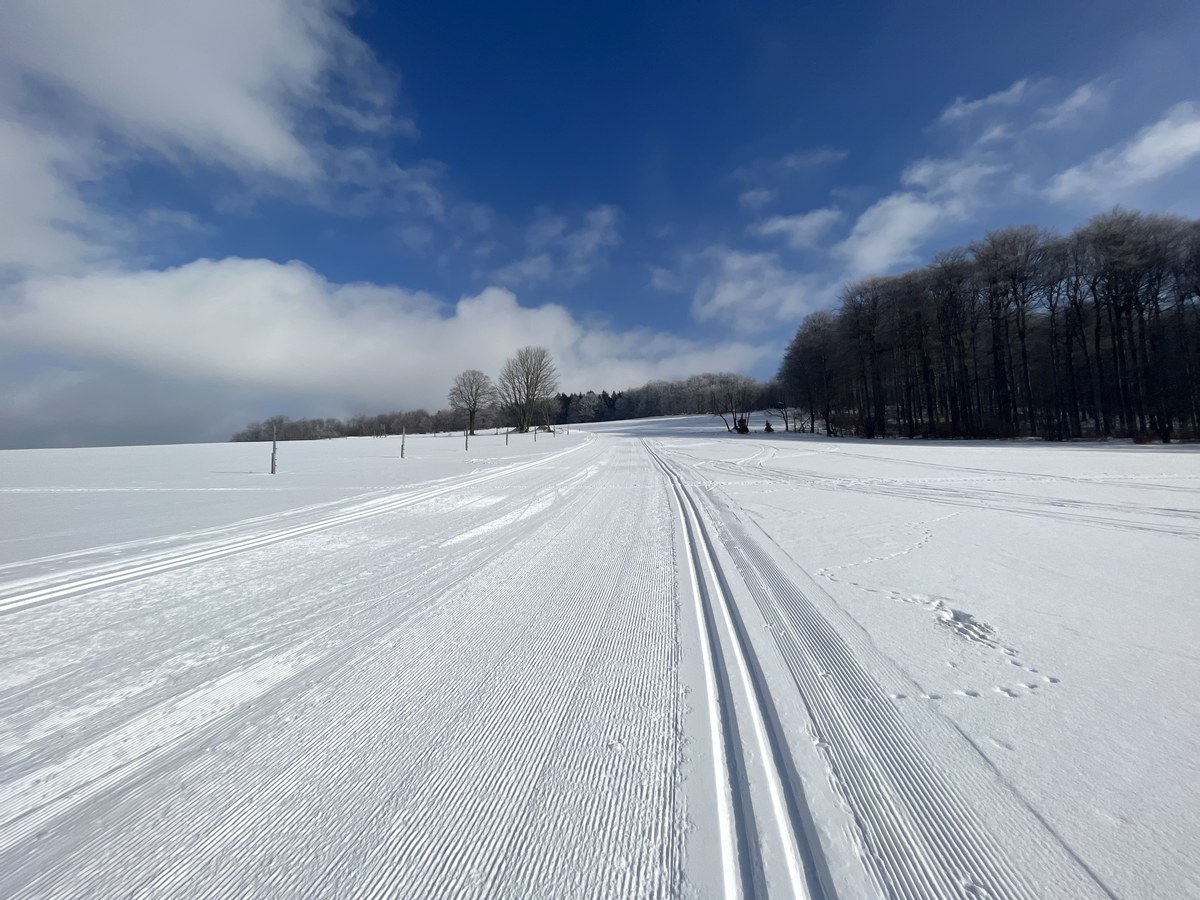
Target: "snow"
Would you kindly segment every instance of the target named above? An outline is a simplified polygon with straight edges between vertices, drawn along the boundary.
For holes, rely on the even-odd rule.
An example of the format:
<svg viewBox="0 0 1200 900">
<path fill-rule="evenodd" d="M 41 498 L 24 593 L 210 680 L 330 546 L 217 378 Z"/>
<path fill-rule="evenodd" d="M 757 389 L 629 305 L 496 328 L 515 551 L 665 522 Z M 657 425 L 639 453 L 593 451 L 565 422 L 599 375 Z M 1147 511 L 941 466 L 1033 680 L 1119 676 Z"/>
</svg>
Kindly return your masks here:
<svg viewBox="0 0 1200 900">
<path fill-rule="evenodd" d="M 0 452 L 0 894 L 7 896 L 673 896 L 960 897 L 1200 896 L 1199 680 L 1200 460 L 1196 447 L 842 440 L 786 433 L 729 435 L 718 418 L 686 417 L 578 427 L 554 436 L 451 436 L 396 438 L 280 444 L 280 474 L 269 476 L 269 445 L 239 444 Z"/>
</svg>

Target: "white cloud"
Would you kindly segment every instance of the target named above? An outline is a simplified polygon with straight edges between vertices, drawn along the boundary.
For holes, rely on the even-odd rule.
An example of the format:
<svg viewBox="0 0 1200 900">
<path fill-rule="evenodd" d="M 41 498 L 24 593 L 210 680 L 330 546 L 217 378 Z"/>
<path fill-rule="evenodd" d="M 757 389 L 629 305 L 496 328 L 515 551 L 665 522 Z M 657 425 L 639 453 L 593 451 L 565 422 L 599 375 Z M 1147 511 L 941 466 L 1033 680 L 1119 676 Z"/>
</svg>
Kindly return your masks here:
<svg viewBox="0 0 1200 900">
<path fill-rule="evenodd" d="M 823 147 L 789 154 L 780 158 L 779 165 L 785 168 L 795 170 L 801 170 L 819 166 L 839 161 L 846 157 L 846 151 L 829 147 Z"/>
<path fill-rule="evenodd" d="M 232 392 L 261 404 L 287 394 L 305 398 L 307 405 L 374 410 L 444 406 L 444 392 L 454 374 L 470 366 L 494 373 L 515 348 L 527 344 L 547 345 L 559 365 L 564 390 L 633 386 L 653 378 L 682 377 L 702 369 L 745 369 L 775 351 L 737 341 L 701 343 L 642 329 L 622 331 L 584 325 L 560 305 L 522 306 L 510 291 L 493 287 L 449 305 L 430 295 L 377 284 L 333 284 L 302 264 L 240 259 L 201 260 L 175 269 L 37 278 L 13 288 L 0 308 L 0 352 L 52 354 L 71 360 L 73 375 L 40 374 L 46 391 L 60 394 L 115 367 L 128 374 L 120 383 L 165 379 L 204 392 Z M 113 392 L 107 399 L 112 408 L 137 408 L 139 395 Z"/>
<path fill-rule="evenodd" d="M 928 200 L 935 198 L 941 202 L 946 213 L 957 216 L 965 216 L 972 204 L 976 202 L 982 186 L 987 180 L 1008 170 L 1008 166 L 986 162 L 970 157 L 944 159 L 924 158 L 912 164 L 903 171 L 901 177 L 902 184 L 910 188 L 918 188 L 926 192 Z"/>
<path fill-rule="evenodd" d="M 847 155 L 846 151 L 830 147 L 819 147 L 790 153 L 775 158 L 759 158 L 737 167 L 731 176 L 744 182 L 758 183 L 772 182 L 798 172 L 806 172 L 844 159 Z M 746 192 L 751 194 L 751 200 L 758 199 L 752 192 Z"/>
<path fill-rule="evenodd" d="M 80 4 L 66 0 L 15 0 L 5 5 L 0 44 L 0 192 L 0 269 L 21 272 L 67 270 L 112 257 L 145 226 L 146 211 L 132 213 L 125 222 L 80 199 L 90 186 L 129 163 L 155 158 L 181 169 L 214 168 L 239 178 L 237 205 L 253 204 L 254 192 L 285 194 L 347 216 L 382 208 L 437 218 L 443 214 L 436 164 L 401 167 L 364 144 L 332 145 L 325 137 L 328 125 L 366 132 L 368 140 L 383 131 L 412 132 L 410 125 L 392 114 L 397 102 L 393 81 L 344 21 L 349 6 L 339 0 L 217 0 L 201 4 L 132 0 Z"/>
<path fill-rule="evenodd" d="M 988 127 L 979 137 L 975 142 L 975 146 L 981 146 L 992 143 L 996 143 L 1013 137 L 1013 129 L 1008 123 L 999 123 Z"/>
<path fill-rule="evenodd" d="M 828 232 L 831 227 L 843 218 L 842 211 L 834 208 L 821 208 L 798 215 L 786 216 L 777 215 L 755 225 L 751 229 L 754 233 L 764 236 L 783 236 L 792 247 L 799 249 L 815 246 Z"/>
<path fill-rule="evenodd" d="M 616 206 L 602 205 L 586 213 L 581 228 L 563 237 L 569 268 L 578 277 L 587 274 L 598 261 L 600 256 L 605 250 L 617 246 L 621 241 L 617 228 L 619 214 Z"/>
<path fill-rule="evenodd" d="M 586 213 L 577 228 L 572 229 L 567 219 L 542 208 L 525 235 L 530 254 L 495 270 L 494 277 L 502 284 L 510 285 L 557 280 L 570 284 L 581 280 L 605 261 L 607 252 L 622 241 L 617 227 L 620 216 L 617 206 L 600 205 Z"/>
<path fill-rule="evenodd" d="M 306 187 L 300 197 L 330 214 L 353 217 L 382 212 L 394 214 L 412 214 L 422 219 L 443 220 L 446 215 L 445 200 L 437 185 L 444 168 L 436 162 L 426 161 L 403 166 L 369 148 L 349 146 L 336 148 L 326 148 L 318 153 L 327 177 Z"/>
<path fill-rule="evenodd" d="M 1102 110 L 1108 103 L 1111 87 L 1103 85 L 1098 81 L 1092 81 L 1079 86 L 1069 95 L 1058 103 L 1045 106 L 1039 110 L 1039 120 L 1036 127 L 1046 130 L 1057 130 L 1076 123 L 1087 113 Z"/>
<path fill-rule="evenodd" d="M 543 252 L 514 261 L 496 271 L 495 276 L 496 280 L 502 284 L 511 285 L 534 282 L 546 281 L 552 278 L 555 272 L 555 266 L 549 254 Z"/>
<path fill-rule="evenodd" d="M 754 188 L 745 191 L 740 194 L 738 199 L 741 206 L 746 209 L 757 210 L 773 202 L 778 192 L 765 188 Z"/>
<path fill-rule="evenodd" d="M 875 203 L 860 215 L 848 237 L 835 247 L 835 252 L 846 261 L 848 275 L 853 278 L 886 273 L 898 265 L 916 261 L 916 251 L 937 226 L 945 212 L 939 205 L 910 192 L 892 194 Z"/>
<path fill-rule="evenodd" d="M 1021 79 L 1005 89 L 976 100 L 968 100 L 960 96 L 942 112 L 939 118 L 940 123 L 949 123 L 967 119 L 986 109 L 1000 107 L 1009 107 L 1017 105 L 1026 97 L 1032 85 L 1028 79 Z"/>
<path fill-rule="evenodd" d="M 433 246 L 434 234 L 430 228 L 422 225 L 409 225 L 399 229 L 398 236 L 402 244 L 412 253 L 419 256 L 427 254 Z"/>
<path fill-rule="evenodd" d="M 1185 169 L 1200 156 L 1200 106 L 1188 101 L 1172 107 L 1162 119 L 1144 128 L 1126 143 L 1101 151 L 1082 163 L 1062 171 L 1052 179 L 1047 189 L 1048 196 L 1054 200 L 1107 199 L 1115 192 L 1154 181 Z"/>
<path fill-rule="evenodd" d="M 88 161 L 89 151 L 64 137 L 30 128 L 4 117 L 0 108 L 0 196 L 0 273 L 6 270 L 61 270 L 75 267 L 80 261 L 105 257 L 110 240 L 99 236 L 111 230 L 112 223 L 84 202 L 76 185 L 92 176 L 98 165 Z"/>
<path fill-rule="evenodd" d="M 762 332 L 784 323 L 790 328 L 806 314 L 830 299 L 827 289 L 816 276 L 798 274 L 783 267 L 774 253 L 749 253 L 718 246 L 710 248 L 705 255 L 712 265 L 712 271 L 700 281 L 693 298 L 693 314 L 701 321 L 716 320 L 727 324 L 740 333 Z"/>
<path fill-rule="evenodd" d="M 333 68 L 359 91 L 346 109 L 375 113 L 373 129 L 388 106 L 387 92 L 366 86 L 386 83 L 370 51 L 344 24 L 341 4 L 316 0 L 255 0 L 212 0 L 203 4 L 163 3 L 158 0 L 110 0 L 104 3 L 78 3 L 71 0 L 13 0 L 5 8 L 5 27 L 0 34 L 0 77 L 46 85 L 76 105 L 78 118 L 91 118 L 132 145 L 150 148 L 170 158 L 186 156 L 236 169 L 275 173 L 290 178 L 313 179 L 321 172 L 302 119 L 315 106 L 330 106 L 328 75 Z"/>
<path fill-rule="evenodd" d="M 684 290 L 685 281 L 681 274 L 668 268 L 657 266 L 651 266 L 651 285 L 658 290 L 666 292 L 679 292 Z"/>
</svg>

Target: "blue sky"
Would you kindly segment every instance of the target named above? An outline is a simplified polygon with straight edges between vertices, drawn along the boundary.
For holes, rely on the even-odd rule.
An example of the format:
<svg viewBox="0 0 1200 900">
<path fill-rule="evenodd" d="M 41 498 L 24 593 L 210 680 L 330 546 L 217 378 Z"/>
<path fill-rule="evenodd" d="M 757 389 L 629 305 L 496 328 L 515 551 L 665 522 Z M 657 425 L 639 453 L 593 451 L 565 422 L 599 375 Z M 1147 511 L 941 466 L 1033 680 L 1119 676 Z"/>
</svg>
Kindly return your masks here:
<svg viewBox="0 0 1200 900">
<path fill-rule="evenodd" d="M 1065 230 L 1114 205 L 1198 216 L 1200 208 L 1200 6 L 1187 2 L 826 3 L 353 4 L 338 0 L 214 0 L 210 2 L 15 0 L 0 10 L 0 159 L 0 447 L 224 438 L 249 420 L 271 414 L 336 415 L 442 405 L 451 376 L 469 366 L 492 372 L 522 343 L 550 347 L 567 389 L 613 389 L 702 371 L 735 370 L 767 376 L 805 313 L 834 305 L 846 280 L 906 268 L 998 226 L 1027 221 Z"/>
</svg>

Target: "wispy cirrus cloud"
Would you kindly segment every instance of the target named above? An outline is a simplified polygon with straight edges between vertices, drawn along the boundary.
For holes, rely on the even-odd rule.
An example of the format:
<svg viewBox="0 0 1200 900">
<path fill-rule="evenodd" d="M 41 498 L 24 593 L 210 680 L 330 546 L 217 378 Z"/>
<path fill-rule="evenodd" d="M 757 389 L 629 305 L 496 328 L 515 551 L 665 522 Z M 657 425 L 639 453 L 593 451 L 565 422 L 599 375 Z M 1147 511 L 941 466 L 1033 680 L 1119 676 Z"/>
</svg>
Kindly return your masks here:
<svg viewBox="0 0 1200 900">
<path fill-rule="evenodd" d="M 495 270 L 494 276 L 499 283 L 509 285 L 557 280 L 568 284 L 578 282 L 604 263 L 608 252 L 621 243 L 619 229 L 620 211 L 613 205 L 600 205 L 584 213 L 577 227 L 572 228 L 566 217 L 544 209 L 539 211 L 526 233 L 527 254 Z"/>
<path fill-rule="evenodd" d="M 944 213 L 940 205 L 912 192 L 890 194 L 873 204 L 858 217 L 849 235 L 835 246 L 835 254 L 845 261 L 847 275 L 852 278 L 888 272 L 898 265 L 918 261 L 917 251 L 936 228 Z"/>
<path fill-rule="evenodd" d="M 751 226 L 750 232 L 766 237 L 778 236 L 785 238 L 789 245 L 796 249 L 809 248 L 818 245 L 834 225 L 844 218 L 844 214 L 839 208 L 822 208 L 791 216 L 780 215 L 774 216 Z"/>
<path fill-rule="evenodd" d="M 937 120 L 944 124 L 967 120 L 984 110 L 1017 106 L 1027 97 L 1033 85 L 1031 79 L 1020 79 L 1007 88 L 981 98 L 970 100 L 960 96 L 944 109 Z"/>
<path fill-rule="evenodd" d="M 1047 196 L 1055 200 L 1093 200 L 1099 197 L 1112 197 L 1114 192 L 1154 182 L 1191 167 L 1200 160 L 1200 105 L 1194 102 L 1184 102 L 1174 106 L 1159 120 L 1143 128 L 1127 141 L 1100 151 L 1084 161 L 1055 174 L 1046 189 Z"/>
<path fill-rule="evenodd" d="M 837 162 L 846 158 L 847 151 L 830 147 L 819 147 L 813 149 L 786 154 L 779 159 L 777 164 L 783 168 L 793 170 L 803 170 Z"/>
<path fill-rule="evenodd" d="M 1111 93 L 1112 85 L 1096 80 L 1079 85 L 1069 95 L 1058 102 L 1043 106 L 1038 112 L 1038 119 L 1034 127 L 1046 130 L 1058 130 L 1078 123 L 1085 115 L 1100 113 L 1107 107 Z"/>
<path fill-rule="evenodd" d="M 759 187 L 746 190 L 739 194 L 738 200 L 741 207 L 750 210 L 758 210 L 772 203 L 778 195 L 777 190 Z"/>
<path fill-rule="evenodd" d="M 776 157 L 761 157 L 738 166 L 732 171 L 731 176 L 738 181 L 753 184 L 762 189 L 772 190 L 772 185 L 782 177 L 794 176 L 799 173 L 811 173 L 847 158 L 847 151 L 827 146 L 821 146 L 787 153 Z M 749 192 L 743 192 L 742 196 Z"/>
<path fill-rule="evenodd" d="M 754 253 L 716 245 L 706 249 L 702 256 L 709 269 L 695 289 L 692 306 L 693 315 L 701 321 L 717 321 L 729 326 L 736 332 L 746 334 L 761 333 L 785 323 L 794 322 L 829 299 L 827 281 L 817 273 L 805 275 L 789 270 L 774 253 Z"/>
</svg>

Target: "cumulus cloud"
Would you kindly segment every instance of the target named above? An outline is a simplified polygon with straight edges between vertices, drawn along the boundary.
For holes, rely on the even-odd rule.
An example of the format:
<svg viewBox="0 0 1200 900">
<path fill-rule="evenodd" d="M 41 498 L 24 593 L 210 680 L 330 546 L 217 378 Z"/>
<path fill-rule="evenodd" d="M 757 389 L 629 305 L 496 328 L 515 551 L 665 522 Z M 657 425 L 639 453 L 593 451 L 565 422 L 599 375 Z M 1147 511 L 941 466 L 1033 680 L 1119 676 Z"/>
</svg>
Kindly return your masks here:
<svg viewBox="0 0 1200 900">
<path fill-rule="evenodd" d="M 315 178 L 321 169 L 303 132 L 305 114 L 315 105 L 359 112 L 358 120 L 378 129 L 389 101 L 384 74 L 367 47 L 346 27 L 339 4 L 313 0 L 258 0 L 254 3 L 220 0 L 198 4 L 163 4 L 154 0 L 113 0 L 100 4 L 54 0 L 16 0 L 6 5 L 4 30 L 0 34 L 0 72 L 7 78 L 59 92 L 82 119 L 89 117 L 130 142 L 172 157 L 184 156 L 301 179 Z M 352 88 L 350 101 L 329 100 L 333 69 Z"/>
<path fill-rule="evenodd" d="M 1144 128 L 1126 142 L 1099 152 L 1084 162 L 1063 171 L 1054 176 L 1047 188 L 1047 195 L 1054 200 L 1096 200 L 1111 197 L 1114 192 L 1155 181 L 1186 169 L 1200 156 L 1200 106 L 1190 101 L 1173 106 L 1162 119 Z"/>
<path fill-rule="evenodd" d="M 561 305 L 523 306 L 511 291 L 494 287 L 451 303 L 425 293 L 369 283 L 334 284 L 301 263 L 280 264 L 260 259 L 203 260 L 167 270 L 95 272 L 87 275 L 32 278 L 7 289 L 0 307 L 0 358 L 32 353 L 70 362 L 27 379 L 34 393 L 21 406 L 12 395 L 5 401 L 29 434 L 40 397 L 80 406 L 70 398 L 95 393 L 98 382 L 124 386 L 107 394 L 104 404 L 119 417 L 143 405 L 148 390 L 127 386 L 167 381 L 180 386 L 179 402 L 198 414 L 209 414 L 215 404 L 202 398 L 237 396 L 237 409 L 254 409 L 259 416 L 278 410 L 279 397 L 303 397 L 306 410 L 344 411 L 445 406 L 444 393 L 455 373 L 471 366 L 495 373 L 516 347 L 536 343 L 550 348 L 561 371 L 563 389 L 623 388 L 654 378 L 673 378 L 712 368 L 745 369 L 762 360 L 764 349 L 741 341 L 696 342 L 649 330 L 618 330 L 583 324 Z"/>
<path fill-rule="evenodd" d="M 383 131 L 413 133 L 411 123 L 394 113 L 397 97 L 393 80 L 345 23 L 346 5 L 336 0 L 217 0 L 202 4 L 161 3 L 156 0 L 115 0 L 100 4 L 53 0 L 14 0 L 6 5 L 0 42 L 0 194 L 6 199 L 0 210 L 0 270 L 27 272 L 64 270 L 113 258 L 140 223 L 124 222 L 81 199 L 118 168 L 150 159 L 182 169 L 212 168 L 239 180 L 238 203 L 251 202 L 246 189 L 296 195 L 329 211 L 355 215 L 365 207 L 406 209 L 435 218 L 443 213 L 434 163 L 402 167 L 371 149 L 371 141 Z M 324 137 L 334 125 L 343 133 L 364 133 L 364 141 L 333 144 Z"/>
<path fill-rule="evenodd" d="M 778 215 L 752 226 L 751 231 L 762 236 L 783 236 L 793 248 L 801 249 L 814 246 L 828 233 L 829 229 L 843 218 L 841 210 L 834 208 L 821 208 L 801 214 L 786 216 Z"/>
<path fill-rule="evenodd" d="M 0 109 L 0 193 L 0 271 L 61 270 L 106 256 L 114 223 L 83 201 L 78 185 L 98 172 L 98 163 L 89 161 L 89 152 L 64 137 L 30 128 L 16 121 L 5 119 Z"/>
</svg>

